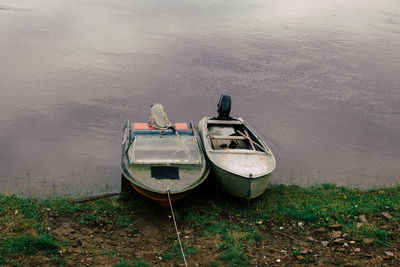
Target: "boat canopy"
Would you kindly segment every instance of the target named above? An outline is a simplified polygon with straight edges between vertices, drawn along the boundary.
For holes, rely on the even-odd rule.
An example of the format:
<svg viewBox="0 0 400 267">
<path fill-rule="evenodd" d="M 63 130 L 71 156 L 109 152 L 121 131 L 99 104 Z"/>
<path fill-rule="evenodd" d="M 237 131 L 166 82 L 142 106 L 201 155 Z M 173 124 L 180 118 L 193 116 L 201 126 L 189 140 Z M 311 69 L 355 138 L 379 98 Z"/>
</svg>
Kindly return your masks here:
<svg viewBox="0 0 400 267">
<path fill-rule="evenodd" d="M 128 152 L 129 156 L 129 160 L 131 164 L 164 164 L 168 163 L 179 164 L 201 164 L 201 159 L 198 142 L 195 136 L 153 136 L 145 135 L 147 136 L 137 135 L 134 140 Z"/>
</svg>

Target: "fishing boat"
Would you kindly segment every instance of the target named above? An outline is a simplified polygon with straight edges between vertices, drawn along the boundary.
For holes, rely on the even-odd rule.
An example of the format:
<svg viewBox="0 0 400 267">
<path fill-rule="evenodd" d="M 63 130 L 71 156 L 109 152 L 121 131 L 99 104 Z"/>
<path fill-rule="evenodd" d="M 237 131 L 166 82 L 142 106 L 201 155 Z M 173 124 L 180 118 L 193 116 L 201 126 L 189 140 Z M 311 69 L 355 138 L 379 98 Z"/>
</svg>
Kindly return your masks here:
<svg viewBox="0 0 400 267">
<path fill-rule="evenodd" d="M 269 148 L 251 126 L 241 118 L 233 118 L 229 116 L 231 108 L 231 98 L 227 95 L 221 95 L 218 105 L 218 117 L 205 117 L 198 123 L 198 129 L 205 153 L 210 166 L 212 175 L 216 183 L 220 188 L 228 193 L 249 201 L 263 194 L 268 186 L 270 176 L 276 166 L 276 161 L 274 156 Z"/>
<path fill-rule="evenodd" d="M 203 153 L 200 139 L 197 131 L 193 126 L 193 122 L 190 122 L 190 127 L 185 123 L 178 123 L 172 124 L 167 117 L 164 108 L 161 104 L 154 104 L 151 108 L 151 112 L 150 119 L 148 123 L 126 121 L 125 125 L 123 129 L 121 166 L 122 174 L 122 187 L 127 184 L 143 195 L 157 202 L 165 208 L 169 207 L 169 197 L 172 203 L 184 197 L 203 182 L 207 177 L 209 172 L 209 168 Z"/>
</svg>

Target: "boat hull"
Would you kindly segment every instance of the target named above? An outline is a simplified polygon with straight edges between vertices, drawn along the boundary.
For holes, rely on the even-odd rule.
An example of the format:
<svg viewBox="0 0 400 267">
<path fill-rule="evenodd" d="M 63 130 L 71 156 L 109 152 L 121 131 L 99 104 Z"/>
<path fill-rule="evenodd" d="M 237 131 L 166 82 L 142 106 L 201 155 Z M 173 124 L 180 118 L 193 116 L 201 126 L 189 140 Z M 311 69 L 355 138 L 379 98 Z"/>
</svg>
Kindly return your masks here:
<svg viewBox="0 0 400 267">
<path fill-rule="evenodd" d="M 154 201 L 163 207 L 166 208 L 170 207 L 169 199 L 167 194 L 162 194 L 153 192 L 140 187 L 131 182 L 123 175 L 123 179 L 127 179 L 126 180 L 133 189 L 142 195 Z M 176 194 L 170 194 L 171 204 L 172 204 L 188 195 L 193 191 L 191 190 L 185 192 Z"/>
<path fill-rule="evenodd" d="M 142 195 L 151 199 L 163 207 L 166 208 L 170 207 L 167 192 L 165 189 L 165 193 L 157 192 L 152 191 L 151 189 L 147 189 L 139 185 L 134 177 L 130 176 L 127 171 L 126 166 L 123 166 L 122 171 L 123 169 L 123 179 L 126 179 L 135 191 L 136 191 Z M 195 188 L 195 187 L 191 188 L 186 190 L 187 191 L 182 191 L 178 193 L 170 193 L 170 198 L 172 204 L 185 197 L 191 193 Z M 198 184 L 196 184 L 196 187 L 203 183 L 208 176 L 210 169 L 206 168 L 205 172 L 203 174 L 199 179 Z"/>
<path fill-rule="evenodd" d="M 243 199 L 250 200 L 258 197 L 262 195 L 267 189 L 271 173 L 266 175 L 255 178 L 250 178 L 241 176 L 230 172 L 219 167 L 211 162 L 211 170 L 212 176 L 216 185 L 224 191 L 232 195 Z"/>
</svg>

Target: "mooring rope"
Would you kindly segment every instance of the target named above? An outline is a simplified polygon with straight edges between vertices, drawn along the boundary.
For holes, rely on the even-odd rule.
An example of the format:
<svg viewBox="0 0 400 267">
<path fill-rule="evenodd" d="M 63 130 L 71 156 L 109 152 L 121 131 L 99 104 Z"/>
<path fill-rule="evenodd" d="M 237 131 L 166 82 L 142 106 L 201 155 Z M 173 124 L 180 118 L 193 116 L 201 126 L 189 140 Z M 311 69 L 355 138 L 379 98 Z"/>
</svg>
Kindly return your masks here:
<svg viewBox="0 0 400 267">
<path fill-rule="evenodd" d="M 177 225 L 174 214 L 171 200 L 170 195 L 170 190 L 168 187 L 167 190 L 166 190 L 168 198 L 171 211 L 173 220 L 175 227 L 176 232 L 178 239 L 178 240 L 180 247 L 184 262 L 186 267 L 188 266 L 186 260 L 184 252 L 180 238 L 179 232 L 177 226 Z"/>
</svg>

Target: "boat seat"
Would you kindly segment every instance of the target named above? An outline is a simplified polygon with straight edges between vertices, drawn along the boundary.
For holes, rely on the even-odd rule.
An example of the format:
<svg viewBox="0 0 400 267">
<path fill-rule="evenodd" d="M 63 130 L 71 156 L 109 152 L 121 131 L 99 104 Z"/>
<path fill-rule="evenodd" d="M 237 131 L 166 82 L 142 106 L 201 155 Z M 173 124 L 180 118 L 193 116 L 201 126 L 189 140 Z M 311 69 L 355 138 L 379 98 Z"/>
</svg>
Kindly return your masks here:
<svg viewBox="0 0 400 267">
<path fill-rule="evenodd" d="M 225 140 L 245 140 L 248 139 L 242 136 L 218 136 L 210 135 L 211 140 L 212 139 Z"/>
<path fill-rule="evenodd" d="M 242 125 L 242 122 L 237 120 L 208 120 L 207 123 L 210 124 L 220 124 L 237 125 Z"/>
</svg>

